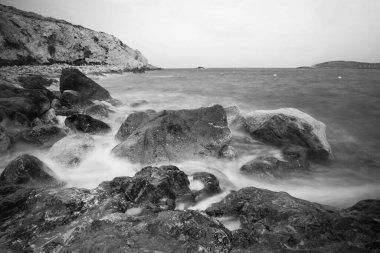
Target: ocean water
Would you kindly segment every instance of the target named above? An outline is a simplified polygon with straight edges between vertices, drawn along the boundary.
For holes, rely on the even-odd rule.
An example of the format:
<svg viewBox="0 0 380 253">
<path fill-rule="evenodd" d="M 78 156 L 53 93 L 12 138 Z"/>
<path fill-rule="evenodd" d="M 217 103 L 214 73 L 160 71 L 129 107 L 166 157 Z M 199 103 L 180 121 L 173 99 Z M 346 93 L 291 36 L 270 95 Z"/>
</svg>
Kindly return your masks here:
<svg viewBox="0 0 380 253">
<path fill-rule="evenodd" d="M 173 163 L 188 174 L 199 171 L 208 171 L 218 177 L 223 190 L 221 194 L 196 204 L 192 209 L 204 209 L 223 198 L 229 191 L 251 186 L 264 188 L 276 191 L 285 191 L 296 197 L 338 207 L 347 207 L 362 199 L 375 198 L 380 199 L 380 70 L 291 69 L 168 69 L 140 74 L 129 73 L 94 77 L 96 81 L 111 92 L 112 96 L 122 101 L 123 105 L 111 108 L 116 112 L 104 121 L 111 125 L 113 131 L 106 135 L 94 136 L 96 143 L 95 149 L 85 156 L 78 167 L 68 168 L 49 159 L 49 151 L 26 147 L 21 152 L 33 153 L 49 165 L 60 177 L 68 182 L 68 186 L 91 188 L 95 187 L 101 182 L 117 176 L 133 176 L 142 166 L 114 156 L 109 152 L 117 144 L 114 137 L 122 121 L 133 111 L 152 109 L 156 110 L 169 109 L 187 109 L 218 104 L 225 106 L 238 106 L 243 113 L 256 110 L 275 109 L 286 107 L 293 107 L 305 112 L 327 125 L 327 136 L 335 157 L 333 162 L 326 164 L 311 164 L 311 172 L 301 177 L 282 180 L 266 180 L 240 174 L 239 169 L 243 164 L 261 154 L 268 152 L 279 152 L 274 148 L 257 142 L 238 148 L 240 155 L 237 160 L 231 161 L 212 159 L 188 161 Z M 14 153 L 0 158 L 0 170 L 5 167 L 6 163 L 18 154 Z M 199 182 L 191 181 L 191 188 L 196 189 L 200 187 Z M 60 117 L 62 125 L 65 118 Z"/>
</svg>

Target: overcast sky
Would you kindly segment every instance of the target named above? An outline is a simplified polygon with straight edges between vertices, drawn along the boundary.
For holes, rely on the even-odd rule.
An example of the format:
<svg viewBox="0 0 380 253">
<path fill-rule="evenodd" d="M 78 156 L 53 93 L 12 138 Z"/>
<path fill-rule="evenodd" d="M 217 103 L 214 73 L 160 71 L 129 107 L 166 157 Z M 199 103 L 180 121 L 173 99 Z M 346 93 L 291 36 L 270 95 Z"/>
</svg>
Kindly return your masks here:
<svg viewBox="0 0 380 253">
<path fill-rule="evenodd" d="M 163 67 L 193 67 L 197 66 L 214 67 L 296 67 L 302 65 L 308 65 L 331 60 L 349 60 L 375 62 L 380 62 L 380 0 L 178 0 L 0 0 L 2 4 L 11 5 L 23 10 L 32 11 L 43 15 L 61 19 L 96 30 L 113 34 L 131 47 L 140 50 L 152 64 Z"/>
</svg>

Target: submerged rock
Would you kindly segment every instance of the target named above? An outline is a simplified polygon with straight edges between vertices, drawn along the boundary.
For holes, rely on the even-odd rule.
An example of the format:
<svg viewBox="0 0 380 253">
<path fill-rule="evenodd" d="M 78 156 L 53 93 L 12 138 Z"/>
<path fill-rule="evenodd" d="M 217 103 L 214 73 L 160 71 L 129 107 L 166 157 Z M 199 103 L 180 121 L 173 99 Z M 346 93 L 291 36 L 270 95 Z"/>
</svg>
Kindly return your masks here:
<svg viewBox="0 0 380 253">
<path fill-rule="evenodd" d="M 86 154 L 92 150 L 95 146 L 95 141 L 91 136 L 87 135 L 71 135 L 73 136 L 68 136 L 55 143 L 50 149 L 48 155 L 51 159 L 67 166 L 74 166 L 78 165 Z"/>
<path fill-rule="evenodd" d="M 231 138 L 231 134 L 227 124 L 226 114 L 223 108 L 219 104 L 214 106 L 190 110 L 167 110 L 155 113 L 140 112 L 129 116 L 122 126 L 118 133 L 117 138 L 124 140 L 111 151 L 118 156 L 129 158 L 133 162 L 138 162 L 143 164 L 197 158 L 205 156 L 209 156 L 218 157 L 222 148 L 229 144 Z"/>
<path fill-rule="evenodd" d="M 305 147 L 308 151 L 310 158 L 317 159 L 327 159 L 332 158 L 332 152 L 329 144 L 327 140 L 325 131 L 326 127 L 323 123 L 315 119 L 309 115 L 293 108 L 284 108 L 276 110 L 261 110 L 250 113 L 246 116 L 246 129 L 253 138 L 278 146 L 284 146 L 295 145 Z"/>
<path fill-rule="evenodd" d="M 271 250 L 298 250 L 322 252 L 330 247 L 341 249 L 349 246 L 357 250 L 369 250 L 369 244 L 374 242 L 380 239 L 379 234 L 372 231 L 380 231 L 380 224 L 371 217 L 363 218 L 359 218 L 342 216 L 337 210 L 329 207 L 295 198 L 284 192 L 277 192 L 251 187 L 228 194 L 221 202 L 214 204 L 206 210 L 207 214 L 218 217 L 229 216 L 239 218 L 241 223 L 241 229 L 234 231 L 234 236 L 241 247 L 254 250 L 258 245 L 270 247 Z"/>
<path fill-rule="evenodd" d="M 76 99 L 71 101 L 73 104 L 78 104 L 84 103 L 89 100 L 106 100 L 111 99 L 109 92 L 77 69 L 75 68 L 67 68 L 62 70 L 62 74 L 60 78 L 60 91 L 63 93 L 68 90 L 77 92 L 75 93 Z"/>
<path fill-rule="evenodd" d="M 277 157 L 275 156 L 261 156 L 243 165 L 240 169 L 242 173 L 268 179 L 275 178 L 283 178 L 293 176 L 297 174 L 301 174 L 307 172 L 310 166 L 309 162 L 307 158 L 307 154 L 305 149 L 301 147 L 292 146 L 283 149 L 281 155 Z"/>
<path fill-rule="evenodd" d="M 1 174 L 0 177 L 0 181 L 2 185 L 11 184 L 25 184 L 32 185 L 37 187 L 42 186 L 51 185 L 49 186 L 59 185 L 60 183 L 53 171 L 46 165 L 36 157 L 26 154 L 25 154 L 18 157 L 9 163 Z"/>
<path fill-rule="evenodd" d="M 96 134 L 109 132 L 111 130 L 110 126 L 102 121 L 95 119 L 88 115 L 82 114 L 73 114 L 75 115 L 68 116 L 65 120 L 65 125 L 71 129 L 75 131 L 79 131 L 79 132 Z"/>
</svg>

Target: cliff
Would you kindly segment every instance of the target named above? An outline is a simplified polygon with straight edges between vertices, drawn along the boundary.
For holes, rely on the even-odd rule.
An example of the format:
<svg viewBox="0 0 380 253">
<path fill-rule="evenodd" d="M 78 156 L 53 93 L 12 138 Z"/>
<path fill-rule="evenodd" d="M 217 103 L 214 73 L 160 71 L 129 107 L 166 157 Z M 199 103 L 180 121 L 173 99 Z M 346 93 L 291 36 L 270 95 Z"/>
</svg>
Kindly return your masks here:
<svg viewBox="0 0 380 253">
<path fill-rule="evenodd" d="M 88 29 L 78 25 L 74 25 L 66 21 L 42 16 L 34 13 L 22 11 L 12 7 L 0 5 L 0 66 L 17 65 L 42 64 L 65 63 L 77 65 L 86 64 L 91 64 L 95 65 L 99 64 L 122 65 L 127 69 L 142 68 L 150 68 L 146 59 L 140 52 L 129 47 L 120 40 L 109 34 Z"/>
<path fill-rule="evenodd" d="M 367 63 L 363 62 L 347 61 L 330 61 L 328 62 L 320 63 L 312 66 L 312 67 L 317 68 L 331 68 L 350 69 L 380 69 L 380 63 Z"/>
</svg>

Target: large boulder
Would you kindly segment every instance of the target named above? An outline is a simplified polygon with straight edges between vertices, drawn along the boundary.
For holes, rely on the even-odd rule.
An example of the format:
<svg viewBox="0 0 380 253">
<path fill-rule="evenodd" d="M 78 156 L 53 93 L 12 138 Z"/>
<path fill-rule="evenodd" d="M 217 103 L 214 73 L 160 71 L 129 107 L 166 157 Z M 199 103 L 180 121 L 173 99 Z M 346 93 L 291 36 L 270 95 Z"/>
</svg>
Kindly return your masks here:
<svg viewBox="0 0 380 253">
<path fill-rule="evenodd" d="M 51 159 L 57 162 L 67 166 L 75 166 L 79 164 L 87 153 L 94 149 L 95 145 L 95 141 L 91 136 L 87 135 L 72 135 L 64 138 L 55 143 L 50 149 L 48 155 Z"/>
<path fill-rule="evenodd" d="M 24 154 L 11 161 L 6 167 L 0 176 L 0 181 L 2 185 L 9 184 L 26 184 L 36 186 L 57 185 L 61 184 L 54 172 L 46 165 L 40 160 L 36 157 L 26 154 Z"/>
<path fill-rule="evenodd" d="M 327 140 L 325 131 L 326 127 L 323 123 L 317 120 L 305 113 L 293 108 L 283 108 L 275 110 L 260 110 L 252 112 L 247 115 L 245 120 L 246 124 L 246 128 L 250 135 L 254 138 L 273 145 L 278 146 L 296 145 L 307 148 L 310 158 L 315 159 L 327 159 L 332 158 L 332 152 L 329 144 Z"/>
<path fill-rule="evenodd" d="M 240 246 L 246 248 L 247 252 L 256 248 L 257 244 L 269 247 L 272 251 L 297 250 L 322 252 L 330 247 L 344 248 L 348 245 L 354 250 L 369 250 L 372 244 L 380 239 L 380 235 L 376 231 L 380 231 L 380 225 L 373 217 L 363 216 L 344 216 L 340 214 L 338 210 L 329 207 L 295 198 L 284 192 L 276 192 L 252 187 L 248 187 L 229 194 L 220 202 L 214 204 L 206 210 L 206 214 L 217 217 L 234 217 L 239 219 L 242 227 L 234 232 L 234 238 L 238 241 Z M 348 250 L 345 252 L 352 252 Z"/>
<path fill-rule="evenodd" d="M 222 106 L 218 105 L 214 106 L 190 110 L 167 110 L 155 113 L 142 112 L 129 115 L 119 131 L 118 138 L 124 141 L 115 147 L 112 152 L 118 156 L 129 158 L 133 162 L 139 162 L 144 164 L 151 163 L 173 161 L 196 158 L 207 156 L 218 157 L 222 149 L 229 144 L 231 138 L 231 134 L 227 124 L 226 114 Z"/>
<path fill-rule="evenodd" d="M 241 172 L 245 174 L 267 179 L 280 178 L 284 178 L 300 174 L 301 175 L 308 171 L 310 165 L 307 156 L 306 152 L 304 148 L 295 146 L 283 148 L 282 153 L 277 156 L 273 155 L 260 156 L 249 162 L 243 165 L 240 169 Z"/>
<path fill-rule="evenodd" d="M 62 70 L 62 74 L 60 78 L 60 90 L 62 94 L 67 90 L 75 91 L 77 94 L 78 100 L 73 100 L 72 102 L 80 104 L 86 102 L 90 100 L 107 100 L 111 99 L 109 92 L 77 69 L 75 68 L 67 68 Z"/>
<path fill-rule="evenodd" d="M 109 132 L 111 130 L 110 126 L 102 121 L 95 119 L 88 115 L 82 114 L 73 114 L 75 115 L 68 116 L 65 120 L 65 125 L 71 129 L 75 131 L 79 131 L 79 132 L 96 134 Z"/>
</svg>

